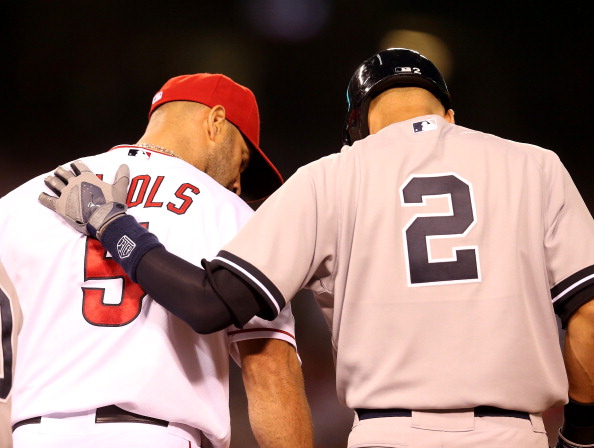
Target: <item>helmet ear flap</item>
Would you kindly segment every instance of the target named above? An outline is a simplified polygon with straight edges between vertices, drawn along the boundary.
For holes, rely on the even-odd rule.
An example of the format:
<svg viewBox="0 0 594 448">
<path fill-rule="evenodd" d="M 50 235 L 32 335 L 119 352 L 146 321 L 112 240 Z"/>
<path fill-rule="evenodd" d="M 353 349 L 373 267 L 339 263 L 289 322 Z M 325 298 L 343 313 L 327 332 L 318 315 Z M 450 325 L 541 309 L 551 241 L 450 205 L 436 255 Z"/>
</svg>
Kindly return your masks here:
<svg viewBox="0 0 594 448">
<path fill-rule="evenodd" d="M 451 109 L 451 99 L 447 85 L 442 75 L 432 62 L 416 51 L 403 48 L 391 48 L 379 52 L 363 62 L 354 73 L 347 88 L 347 111 L 343 135 L 343 145 L 351 145 L 356 141 L 367 137 L 369 133 L 367 118 L 369 103 L 371 99 L 387 89 L 399 86 L 414 86 L 423 88 L 429 91 L 438 98 L 446 110 Z"/>
</svg>

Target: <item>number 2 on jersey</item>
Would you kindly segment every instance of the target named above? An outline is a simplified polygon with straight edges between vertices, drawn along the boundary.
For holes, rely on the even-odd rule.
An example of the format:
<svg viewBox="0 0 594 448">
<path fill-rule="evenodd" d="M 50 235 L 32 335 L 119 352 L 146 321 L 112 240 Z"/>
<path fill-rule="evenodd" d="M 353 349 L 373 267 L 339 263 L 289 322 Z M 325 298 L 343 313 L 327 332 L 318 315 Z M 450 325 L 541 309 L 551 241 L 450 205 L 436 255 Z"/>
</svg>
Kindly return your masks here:
<svg viewBox="0 0 594 448">
<path fill-rule="evenodd" d="M 131 280 L 114 260 L 107 257 L 107 253 L 99 241 L 93 238 L 87 237 L 85 257 L 85 282 L 91 281 L 111 281 L 109 284 L 106 282 L 104 287 L 82 287 L 83 293 L 83 316 L 91 324 L 99 326 L 123 326 L 129 324 L 139 315 L 142 304 L 142 300 L 146 294 L 142 288 Z M 119 303 L 115 304 L 105 303 L 105 298 L 108 287 L 117 289 L 112 294 L 119 294 L 120 298 Z"/>
<path fill-rule="evenodd" d="M 431 239 L 456 238 L 464 237 L 476 223 L 472 185 L 454 173 L 432 175 L 412 175 L 401 188 L 401 202 L 403 206 L 424 206 L 426 196 L 447 197 L 451 208 L 447 213 L 436 213 L 416 214 L 403 230 L 404 248 L 410 286 L 421 286 L 431 284 L 455 283 L 480 281 L 480 271 L 477 247 L 453 247 L 453 256 L 449 258 L 435 259 L 431 256 Z"/>
</svg>

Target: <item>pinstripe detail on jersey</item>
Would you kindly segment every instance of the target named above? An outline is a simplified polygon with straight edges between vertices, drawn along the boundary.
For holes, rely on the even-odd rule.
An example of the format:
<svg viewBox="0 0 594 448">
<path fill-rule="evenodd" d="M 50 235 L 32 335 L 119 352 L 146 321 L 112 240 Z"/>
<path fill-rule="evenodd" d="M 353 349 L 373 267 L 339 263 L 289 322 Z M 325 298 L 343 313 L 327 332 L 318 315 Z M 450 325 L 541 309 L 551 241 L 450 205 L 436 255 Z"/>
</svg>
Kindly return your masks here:
<svg viewBox="0 0 594 448">
<path fill-rule="evenodd" d="M 551 294 L 555 312 L 560 316 L 565 327 L 569 318 L 580 306 L 594 298 L 594 264 L 577 272 L 561 282 L 551 289 Z"/>
<path fill-rule="evenodd" d="M 262 297 L 266 300 L 274 314 L 275 318 L 279 314 L 281 309 L 285 306 L 286 302 L 280 291 L 264 274 L 252 265 L 244 260 L 226 251 L 220 251 L 217 256 L 212 260 L 215 265 L 217 261 L 224 264 L 229 270 L 237 274 L 246 281 L 259 292 Z"/>
</svg>

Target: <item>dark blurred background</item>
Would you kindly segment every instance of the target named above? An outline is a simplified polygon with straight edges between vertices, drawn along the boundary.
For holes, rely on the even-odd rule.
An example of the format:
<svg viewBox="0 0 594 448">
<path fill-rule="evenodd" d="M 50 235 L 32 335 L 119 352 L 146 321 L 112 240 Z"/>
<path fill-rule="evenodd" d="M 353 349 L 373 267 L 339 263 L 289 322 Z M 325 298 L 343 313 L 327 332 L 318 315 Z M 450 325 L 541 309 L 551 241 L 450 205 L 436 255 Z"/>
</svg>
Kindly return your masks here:
<svg viewBox="0 0 594 448">
<path fill-rule="evenodd" d="M 85 1 L 63 0 L 59 1 L 21 0 L 2 3 L 2 44 L 0 144 L 0 197 L 28 179 L 74 158 L 104 151 L 117 144 L 136 142 L 144 130 L 151 98 L 169 77 L 198 72 L 222 72 L 252 89 L 259 100 L 262 126 L 261 145 L 286 179 L 301 165 L 340 149 L 347 83 L 359 62 L 386 47 L 411 47 L 430 57 L 443 72 L 451 90 L 458 124 L 554 150 L 568 168 L 591 210 L 594 206 L 589 135 L 594 99 L 592 86 L 594 33 L 586 2 L 517 2 L 363 0 L 256 0 L 135 2 L 122 0 Z M 336 400 L 329 333 L 309 294 L 302 293 L 294 303 L 299 343 L 307 387 L 316 426 L 316 446 L 323 448 L 344 448 L 352 416 Z M 233 448 L 256 446 L 249 430 L 239 372 L 234 368 L 232 386 Z"/>
</svg>

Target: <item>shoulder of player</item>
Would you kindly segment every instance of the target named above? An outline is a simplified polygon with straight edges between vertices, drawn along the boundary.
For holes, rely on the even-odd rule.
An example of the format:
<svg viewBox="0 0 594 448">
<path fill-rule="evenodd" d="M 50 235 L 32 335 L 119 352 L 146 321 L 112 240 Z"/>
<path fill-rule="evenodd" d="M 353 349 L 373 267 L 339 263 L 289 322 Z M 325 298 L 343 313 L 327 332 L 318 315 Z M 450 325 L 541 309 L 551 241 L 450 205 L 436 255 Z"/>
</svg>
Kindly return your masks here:
<svg viewBox="0 0 594 448">
<path fill-rule="evenodd" d="M 244 222 L 253 212 L 250 206 L 232 192 L 226 189 L 209 176 L 186 162 L 176 158 L 154 154 L 147 156 L 135 152 L 132 157 L 128 151 L 142 151 L 142 149 L 129 145 L 119 145 L 106 152 L 82 158 L 81 159 L 94 172 L 101 175 L 107 183 L 112 181 L 118 167 L 125 162 L 130 169 L 129 201 L 132 201 L 130 211 L 139 218 L 146 218 L 144 210 L 167 210 L 172 213 L 165 213 L 159 217 L 165 221 L 178 222 L 178 217 L 184 217 L 184 221 L 190 222 L 196 219 L 204 222 L 210 219 L 217 220 L 222 216 L 233 217 L 239 223 Z M 156 157 L 164 157 L 155 164 Z M 164 165 L 163 160 L 172 161 Z"/>
<path fill-rule="evenodd" d="M 42 191 L 44 191 L 45 185 L 43 181 L 46 177 L 52 174 L 54 172 L 47 172 L 30 179 L 22 184 L 13 189 L 0 198 L 0 203 L 2 202 L 7 203 L 11 201 L 17 201 L 21 202 L 30 199 L 37 201 L 37 198 Z M 50 193 L 50 189 L 47 189 L 46 193 Z"/>
<path fill-rule="evenodd" d="M 511 151 L 515 151 L 522 154 L 539 166 L 543 170 L 548 170 L 557 168 L 563 165 L 558 155 L 553 151 L 534 144 L 507 139 L 500 138 L 498 139 L 506 142 Z"/>
<path fill-rule="evenodd" d="M 137 151 L 144 151 L 143 149 L 130 145 L 119 145 L 104 153 L 81 159 L 94 171 L 98 173 L 102 169 L 106 171 L 106 175 L 110 175 L 116 171 L 119 164 L 125 163 L 129 165 L 131 182 L 135 179 L 149 178 L 153 179 L 162 178 L 162 185 L 176 188 L 181 184 L 192 185 L 199 189 L 201 197 L 211 196 L 219 202 L 235 204 L 239 207 L 250 207 L 236 195 L 222 186 L 211 177 L 183 160 L 153 152 L 148 156 L 138 155 Z M 161 157 L 174 163 L 165 166 L 161 163 L 157 164 L 149 163 L 155 157 Z M 134 157 L 128 157 L 130 151 L 135 151 Z"/>
<path fill-rule="evenodd" d="M 340 164 L 342 153 L 335 153 L 320 158 L 299 167 L 293 174 L 289 176 L 285 183 L 279 189 L 285 196 L 290 190 L 300 196 L 303 191 L 310 188 L 315 189 L 315 185 L 322 183 L 327 185 L 328 180 L 334 178 L 333 173 Z"/>
<path fill-rule="evenodd" d="M 492 133 L 472 129 L 457 125 L 453 125 L 447 136 L 455 138 L 458 137 L 470 140 L 476 140 L 477 145 L 483 146 L 485 150 L 505 151 L 525 156 L 533 160 L 540 165 L 557 164 L 561 163 L 557 154 L 553 151 L 531 143 L 522 142 L 509 138 L 499 136 Z"/>
<path fill-rule="evenodd" d="M 295 175 L 299 174 L 302 176 L 316 176 L 326 171 L 335 169 L 342 164 L 344 160 L 349 158 L 353 152 L 350 150 L 354 147 L 345 146 L 336 148 L 337 152 L 330 153 L 315 160 L 303 165 L 296 171 Z"/>
</svg>

